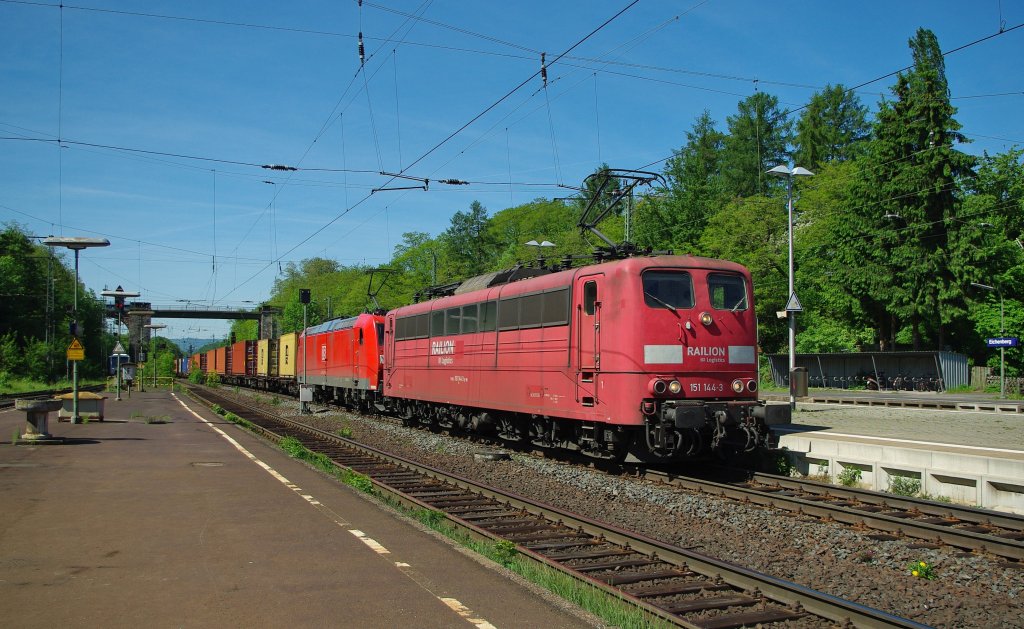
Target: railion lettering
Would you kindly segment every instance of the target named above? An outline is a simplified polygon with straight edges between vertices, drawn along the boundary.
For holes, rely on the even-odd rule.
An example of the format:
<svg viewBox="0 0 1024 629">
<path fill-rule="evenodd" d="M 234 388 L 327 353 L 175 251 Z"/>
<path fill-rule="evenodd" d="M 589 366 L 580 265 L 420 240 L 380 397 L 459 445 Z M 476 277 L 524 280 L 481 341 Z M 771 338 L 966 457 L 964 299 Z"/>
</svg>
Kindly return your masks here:
<svg viewBox="0 0 1024 629">
<path fill-rule="evenodd" d="M 431 341 L 431 355 L 453 355 L 456 353 L 455 348 L 455 341 L 451 340 L 446 340 L 442 341 Z"/>
</svg>

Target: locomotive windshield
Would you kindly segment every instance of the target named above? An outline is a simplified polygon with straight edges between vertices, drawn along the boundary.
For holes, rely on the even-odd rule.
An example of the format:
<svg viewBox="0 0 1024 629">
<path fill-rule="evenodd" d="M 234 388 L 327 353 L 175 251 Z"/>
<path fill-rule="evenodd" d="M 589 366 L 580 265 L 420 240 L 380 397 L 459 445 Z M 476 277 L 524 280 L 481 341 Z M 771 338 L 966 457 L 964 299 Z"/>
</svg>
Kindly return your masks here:
<svg viewBox="0 0 1024 629">
<path fill-rule="evenodd" d="M 715 273 L 710 273 L 708 277 L 708 290 L 712 307 L 719 310 L 728 310 L 733 311 L 746 310 L 748 306 L 746 287 L 743 277 L 738 275 Z"/>
<path fill-rule="evenodd" d="M 660 308 L 674 310 L 682 308 L 692 308 L 694 304 L 692 279 L 689 273 L 676 271 L 647 271 L 642 274 L 643 291 L 646 305 L 655 308 Z"/>
</svg>

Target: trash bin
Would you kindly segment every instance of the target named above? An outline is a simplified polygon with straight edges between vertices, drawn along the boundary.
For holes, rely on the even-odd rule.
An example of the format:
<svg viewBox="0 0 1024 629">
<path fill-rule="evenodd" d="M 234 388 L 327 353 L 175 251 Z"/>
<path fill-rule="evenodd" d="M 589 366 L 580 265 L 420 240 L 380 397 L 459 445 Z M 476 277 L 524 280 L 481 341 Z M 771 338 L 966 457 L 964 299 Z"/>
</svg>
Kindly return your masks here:
<svg viewBox="0 0 1024 629">
<path fill-rule="evenodd" d="M 790 376 L 791 394 L 797 397 L 806 397 L 808 394 L 808 371 L 806 367 L 796 367 L 792 369 Z"/>
</svg>

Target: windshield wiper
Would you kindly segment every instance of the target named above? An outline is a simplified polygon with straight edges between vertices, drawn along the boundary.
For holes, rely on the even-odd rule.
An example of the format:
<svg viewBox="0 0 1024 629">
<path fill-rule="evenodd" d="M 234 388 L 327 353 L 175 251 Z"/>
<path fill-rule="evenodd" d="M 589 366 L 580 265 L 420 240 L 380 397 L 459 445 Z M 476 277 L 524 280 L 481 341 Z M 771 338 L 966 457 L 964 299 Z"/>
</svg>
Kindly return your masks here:
<svg viewBox="0 0 1024 629">
<path fill-rule="evenodd" d="M 745 293 L 734 306 L 730 311 L 734 313 L 739 309 L 741 305 L 746 307 L 746 298 Z"/>
<path fill-rule="evenodd" d="M 651 298 L 653 300 L 662 305 L 666 308 L 672 311 L 677 316 L 679 316 L 676 308 L 670 304 L 656 296 L 650 293 L 645 291 L 644 295 Z"/>
</svg>

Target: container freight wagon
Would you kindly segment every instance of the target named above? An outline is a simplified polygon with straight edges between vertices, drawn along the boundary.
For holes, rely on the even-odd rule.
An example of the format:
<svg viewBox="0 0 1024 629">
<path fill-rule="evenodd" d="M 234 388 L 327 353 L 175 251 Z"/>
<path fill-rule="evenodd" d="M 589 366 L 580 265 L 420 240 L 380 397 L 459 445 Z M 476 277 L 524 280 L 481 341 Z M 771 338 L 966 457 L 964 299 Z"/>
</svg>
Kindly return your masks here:
<svg viewBox="0 0 1024 629">
<path fill-rule="evenodd" d="M 286 333 L 276 340 L 269 340 L 266 348 L 268 360 L 266 382 L 269 389 L 298 395 L 298 384 L 296 380 L 296 366 L 299 362 L 298 333 Z"/>
<path fill-rule="evenodd" d="M 228 362 L 226 372 L 229 382 L 248 385 L 249 381 L 255 379 L 257 369 L 256 350 L 256 341 L 242 340 L 231 345 L 227 348 Z"/>
<path fill-rule="evenodd" d="M 220 375 L 225 375 L 227 372 L 227 347 L 221 347 L 213 350 L 216 360 L 213 371 Z"/>
<path fill-rule="evenodd" d="M 269 378 L 276 378 L 278 374 L 277 354 L 278 350 L 279 339 L 264 339 L 257 341 L 257 364 L 256 373 L 258 377 L 262 379 Z"/>
</svg>

